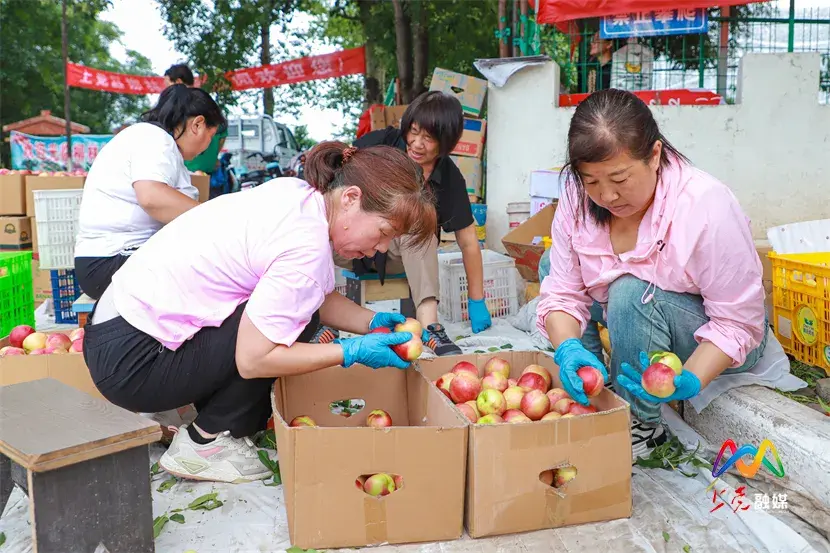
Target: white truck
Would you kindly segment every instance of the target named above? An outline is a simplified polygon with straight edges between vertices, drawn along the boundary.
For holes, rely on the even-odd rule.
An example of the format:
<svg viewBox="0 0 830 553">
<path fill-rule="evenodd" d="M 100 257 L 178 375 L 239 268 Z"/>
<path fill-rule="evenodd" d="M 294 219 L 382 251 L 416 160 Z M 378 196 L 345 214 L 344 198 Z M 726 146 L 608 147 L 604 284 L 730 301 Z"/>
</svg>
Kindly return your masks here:
<svg viewBox="0 0 830 553">
<path fill-rule="evenodd" d="M 228 118 L 228 134 L 223 148 L 232 154 L 232 165 L 238 173 L 264 169 L 267 162 L 263 157 L 272 158 L 279 163 L 281 169 L 285 171 L 289 166 L 292 158 L 300 152 L 297 143 L 288 127 L 274 120 L 270 115 L 246 116 Z M 263 155 L 250 157 L 257 153 Z"/>
</svg>

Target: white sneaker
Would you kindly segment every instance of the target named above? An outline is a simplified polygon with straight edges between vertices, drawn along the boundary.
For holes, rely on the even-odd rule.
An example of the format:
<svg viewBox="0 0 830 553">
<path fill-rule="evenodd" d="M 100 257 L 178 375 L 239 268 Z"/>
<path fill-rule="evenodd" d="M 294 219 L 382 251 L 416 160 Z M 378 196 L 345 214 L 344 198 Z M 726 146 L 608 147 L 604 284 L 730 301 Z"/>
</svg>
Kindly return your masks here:
<svg viewBox="0 0 830 553">
<path fill-rule="evenodd" d="M 239 483 L 263 480 L 273 475 L 272 471 L 265 467 L 259 459 L 256 448 L 249 438 L 233 438 L 228 431 L 223 432 L 208 444 L 197 444 L 190 437 L 185 425 L 179 428 L 170 427 L 170 430 L 175 432 L 171 445 L 159 461 L 159 465 L 167 472 L 184 479 Z"/>
<path fill-rule="evenodd" d="M 666 442 L 668 438 L 666 432 L 661 424 L 651 424 L 642 422 L 632 415 L 631 420 L 632 460 L 632 462 L 636 461 L 638 457 L 647 457 L 653 449 Z"/>
</svg>

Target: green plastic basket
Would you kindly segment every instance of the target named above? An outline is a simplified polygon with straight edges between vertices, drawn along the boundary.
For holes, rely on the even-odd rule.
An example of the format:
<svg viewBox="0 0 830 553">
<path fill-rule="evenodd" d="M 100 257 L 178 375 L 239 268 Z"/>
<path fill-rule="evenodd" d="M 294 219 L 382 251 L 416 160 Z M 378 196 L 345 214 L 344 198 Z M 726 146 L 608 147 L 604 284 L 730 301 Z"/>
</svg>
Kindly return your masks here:
<svg viewBox="0 0 830 553">
<path fill-rule="evenodd" d="M 21 252 L 0 252 L 0 337 L 8 335 L 12 328 L 18 325 L 26 324 L 34 327 L 35 322 L 34 313 L 34 302 L 31 264 L 32 260 L 32 251 L 23 251 Z"/>
</svg>

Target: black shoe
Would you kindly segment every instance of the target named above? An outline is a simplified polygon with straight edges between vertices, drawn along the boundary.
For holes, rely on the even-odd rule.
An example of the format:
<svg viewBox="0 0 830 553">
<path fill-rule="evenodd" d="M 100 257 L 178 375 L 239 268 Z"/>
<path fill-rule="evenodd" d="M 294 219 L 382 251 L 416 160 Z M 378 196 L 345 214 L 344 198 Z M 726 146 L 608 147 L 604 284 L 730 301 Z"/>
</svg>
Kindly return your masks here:
<svg viewBox="0 0 830 553">
<path fill-rule="evenodd" d="M 647 457 L 653 449 L 665 443 L 668 438 L 666 431 L 661 424 L 651 424 L 642 422 L 632 415 L 631 428 L 632 452 L 632 462 L 636 461 L 639 457 Z"/>
<path fill-rule="evenodd" d="M 444 328 L 441 324 L 435 323 L 427 327 L 427 332 L 431 336 L 427 344 L 435 353 L 438 356 L 459 355 L 463 353 L 461 349 L 448 337 Z"/>
<path fill-rule="evenodd" d="M 336 330 L 326 326 L 320 326 L 312 338 L 310 342 L 312 344 L 327 344 L 332 342 L 336 339 L 340 337 L 340 333 Z"/>
</svg>

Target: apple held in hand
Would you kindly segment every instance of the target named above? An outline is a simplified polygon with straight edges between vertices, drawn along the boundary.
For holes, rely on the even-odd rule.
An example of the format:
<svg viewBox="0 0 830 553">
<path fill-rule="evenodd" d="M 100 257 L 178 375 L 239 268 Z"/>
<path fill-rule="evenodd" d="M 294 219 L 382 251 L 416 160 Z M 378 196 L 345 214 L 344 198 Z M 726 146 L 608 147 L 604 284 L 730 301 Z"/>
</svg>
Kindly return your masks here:
<svg viewBox="0 0 830 553">
<path fill-rule="evenodd" d="M 377 409 L 372 411 L 368 414 L 366 422 L 367 426 L 375 428 L 382 428 L 391 427 L 393 424 L 390 415 L 385 411 L 381 409 Z"/>
<path fill-rule="evenodd" d="M 672 368 L 667 365 L 660 363 L 653 363 L 642 373 L 641 384 L 644 390 L 650 394 L 661 399 L 671 396 L 675 391 L 674 379 L 677 374 Z"/>
<path fill-rule="evenodd" d="M 588 366 L 584 366 L 577 370 L 577 374 L 583 382 L 583 387 L 585 394 L 589 397 L 594 397 L 600 394 L 604 386 L 604 379 L 602 373 L 596 368 Z"/>
<path fill-rule="evenodd" d="M 391 346 L 393 351 L 402 359 L 409 361 L 413 361 L 419 358 L 423 350 L 423 344 L 420 338 L 420 334 L 417 335 L 413 334 L 411 339 L 404 343 Z"/>
<path fill-rule="evenodd" d="M 419 321 L 415 319 L 411 318 L 407 318 L 405 322 L 395 325 L 394 330 L 396 332 L 409 332 L 420 340 L 423 332 L 423 328 Z"/>
<path fill-rule="evenodd" d="M 484 366 L 484 375 L 486 376 L 492 373 L 499 373 L 506 379 L 508 379 L 510 374 L 510 364 L 505 360 L 498 357 L 494 357 L 487 361 L 487 362 Z"/>
<path fill-rule="evenodd" d="M 683 371 L 683 364 L 677 355 L 671 352 L 661 351 L 654 351 L 649 354 L 649 363 L 653 364 L 656 363 L 661 363 L 669 367 L 678 375 Z"/>
</svg>

